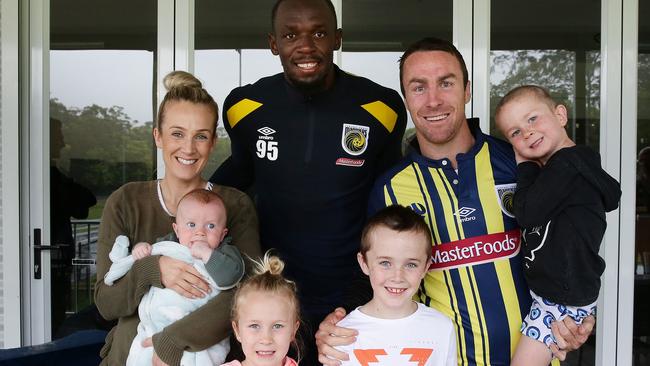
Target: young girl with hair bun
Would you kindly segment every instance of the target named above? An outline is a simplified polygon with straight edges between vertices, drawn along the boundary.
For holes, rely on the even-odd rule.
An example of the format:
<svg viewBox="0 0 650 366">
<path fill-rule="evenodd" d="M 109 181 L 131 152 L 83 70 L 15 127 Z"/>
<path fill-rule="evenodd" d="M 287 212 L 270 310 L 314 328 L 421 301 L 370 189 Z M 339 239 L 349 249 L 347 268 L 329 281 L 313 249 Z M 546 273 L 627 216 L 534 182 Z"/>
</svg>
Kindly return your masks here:
<svg viewBox="0 0 650 366">
<path fill-rule="evenodd" d="M 232 311 L 232 325 L 236 338 L 241 344 L 245 358 L 242 362 L 235 360 L 221 366 L 298 366 L 295 360 L 287 356 L 290 346 L 294 346 L 297 354 L 300 355 L 300 349 L 296 336 L 300 323 L 299 306 L 295 283 L 286 279 L 281 275 L 285 264 L 277 257 L 270 255 L 268 251 L 262 260 L 256 263 L 255 274 L 240 285 L 234 296 Z"/>
</svg>

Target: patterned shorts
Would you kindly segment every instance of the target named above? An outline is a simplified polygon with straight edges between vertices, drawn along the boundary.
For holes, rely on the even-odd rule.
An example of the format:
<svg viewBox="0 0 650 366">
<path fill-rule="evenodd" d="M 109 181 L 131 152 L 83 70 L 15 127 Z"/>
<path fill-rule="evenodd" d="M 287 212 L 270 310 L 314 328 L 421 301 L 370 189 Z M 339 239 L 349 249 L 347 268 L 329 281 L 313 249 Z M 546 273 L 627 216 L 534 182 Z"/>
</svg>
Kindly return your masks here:
<svg viewBox="0 0 650 366">
<path fill-rule="evenodd" d="M 596 313 L 596 302 L 588 305 L 579 307 L 562 305 L 553 303 L 537 295 L 532 291 L 530 291 L 533 300 L 530 311 L 523 322 L 520 331 L 526 336 L 544 343 L 549 347 L 552 343 L 556 343 L 551 330 L 551 323 L 556 320 L 561 320 L 568 316 L 572 318 L 577 324 L 581 324 L 584 319 L 588 316 Z"/>
</svg>

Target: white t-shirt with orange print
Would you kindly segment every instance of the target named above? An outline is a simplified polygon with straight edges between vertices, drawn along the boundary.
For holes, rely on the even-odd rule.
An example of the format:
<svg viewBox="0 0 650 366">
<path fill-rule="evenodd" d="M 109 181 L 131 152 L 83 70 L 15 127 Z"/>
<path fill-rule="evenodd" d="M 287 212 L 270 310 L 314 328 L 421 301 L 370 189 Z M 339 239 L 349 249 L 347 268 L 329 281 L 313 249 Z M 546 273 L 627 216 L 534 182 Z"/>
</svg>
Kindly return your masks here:
<svg viewBox="0 0 650 366">
<path fill-rule="evenodd" d="M 369 316 L 363 313 L 357 308 L 336 325 L 347 328 L 356 329 L 359 333 L 356 342 L 350 345 L 335 347 L 341 351 L 346 352 L 349 356 L 349 361 L 342 362 L 342 366 L 359 366 L 363 365 L 374 366 L 386 365 L 419 366 L 457 366 L 456 333 L 450 319 L 438 311 L 418 303 L 418 308 L 414 313 L 404 318 L 396 319 L 383 319 Z"/>
</svg>

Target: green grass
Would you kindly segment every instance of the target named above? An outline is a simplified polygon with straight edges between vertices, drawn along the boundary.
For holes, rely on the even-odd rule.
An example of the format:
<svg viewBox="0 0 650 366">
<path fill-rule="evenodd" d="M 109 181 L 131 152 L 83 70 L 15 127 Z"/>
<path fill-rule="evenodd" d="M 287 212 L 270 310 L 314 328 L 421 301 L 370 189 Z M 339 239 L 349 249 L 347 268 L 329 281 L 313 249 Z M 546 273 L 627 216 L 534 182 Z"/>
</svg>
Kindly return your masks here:
<svg viewBox="0 0 650 366">
<path fill-rule="evenodd" d="M 107 197 L 98 197 L 97 200 L 98 201 L 96 205 L 91 207 L 89 211 L 88 219 L 100 219 L 102 214 L 103 210 L 106 200 Z"/>
</svg>

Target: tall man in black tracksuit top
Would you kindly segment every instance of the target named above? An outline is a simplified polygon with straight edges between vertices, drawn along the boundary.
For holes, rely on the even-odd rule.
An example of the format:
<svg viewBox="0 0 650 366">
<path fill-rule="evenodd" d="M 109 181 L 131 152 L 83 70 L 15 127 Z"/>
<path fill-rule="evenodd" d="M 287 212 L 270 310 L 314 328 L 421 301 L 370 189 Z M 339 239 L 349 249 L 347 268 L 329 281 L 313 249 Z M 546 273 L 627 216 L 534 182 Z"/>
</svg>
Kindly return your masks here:
<svg viewBox="0 0 650 366">
<path fill-rule="evenodd" d="M 347 74 L 333 64 L 333 51 L 341 46 L 341 29 L 337 30 L 334 8 L 329 0 L 281 0 L 274 6 L 272 20 L 273 31 L 269 36 L 271 51 L 280 57 L 284 72 L 233 90 L 224 102 L 224 125 L 231 139 L 232 155 L 212 176 L 211 181 L 245 190 L 253 185 L 260 219 L 261 242 L 264 248 L 276 248 L 287 264 L 286 273 L 298 283 L 305 318 L 315 328 L 325 315 L 341 303 L 341 294 L 357 266 L 355 257 L 365 216 L 369 191 L 376 176 L 399 160 L 406 118 L 403 102 L 396 92 L 365 79 Z"/>
</svg>

